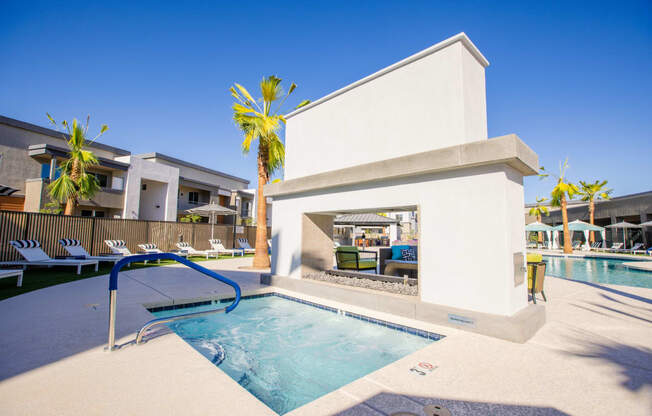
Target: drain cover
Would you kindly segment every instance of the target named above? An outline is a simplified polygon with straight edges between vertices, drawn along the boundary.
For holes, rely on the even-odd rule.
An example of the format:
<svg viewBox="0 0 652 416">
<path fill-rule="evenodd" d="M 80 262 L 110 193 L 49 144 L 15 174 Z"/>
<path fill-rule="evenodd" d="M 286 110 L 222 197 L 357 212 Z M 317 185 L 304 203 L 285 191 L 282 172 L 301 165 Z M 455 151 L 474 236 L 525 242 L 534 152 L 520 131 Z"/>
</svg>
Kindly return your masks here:
<svg viewBox="0 0 652 416">
<path fill-rule="evenodd" d="M 427 416 L 452 416 L 452 414 L 449 410 L 444 407 L 437 405 L 428 405 L 424 407 L 424 411 Z"/>
</svg>

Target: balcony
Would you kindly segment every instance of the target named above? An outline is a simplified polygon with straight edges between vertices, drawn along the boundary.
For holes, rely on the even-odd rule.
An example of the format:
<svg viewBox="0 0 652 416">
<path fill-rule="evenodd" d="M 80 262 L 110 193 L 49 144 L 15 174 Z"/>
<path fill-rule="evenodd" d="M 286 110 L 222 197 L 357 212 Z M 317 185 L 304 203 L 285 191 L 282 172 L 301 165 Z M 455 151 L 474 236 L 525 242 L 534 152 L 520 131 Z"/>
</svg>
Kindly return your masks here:
<svg viewBox="0 0 652 416">
<path fill-rule="evenodd" d="M 80 205 L 91 205 L 104 208 L 122 209 L 124 204 L 124 191 L 122 190 L 107 188 L 102 188 L 91 200 L 87 201 L 80 201 Z"/>
</svg>

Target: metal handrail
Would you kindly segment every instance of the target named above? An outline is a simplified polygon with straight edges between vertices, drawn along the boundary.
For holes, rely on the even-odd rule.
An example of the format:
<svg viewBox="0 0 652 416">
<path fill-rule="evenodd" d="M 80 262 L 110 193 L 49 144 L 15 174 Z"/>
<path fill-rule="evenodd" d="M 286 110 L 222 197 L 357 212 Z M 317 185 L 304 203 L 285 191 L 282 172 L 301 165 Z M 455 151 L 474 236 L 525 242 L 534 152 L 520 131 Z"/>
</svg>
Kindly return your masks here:
<svg viewBox="0 0 652 416">
<path fill-rule="evenodd" d="M 172 260 L 181 263 L 206 275 L 233 287 L 235 291 L 235 299 L 232 304 L 223 309 L 191 313 L 164 318 L 155 319 L 145 324 L 139 331 L 135 342 L 139 345 L 146 330 L 156 325 L 179 320 L 192 318 L 207 315 L 213 313 L 230 312 L 238 305 L 241 295 L 241 291 L 239 285 L 235 282 L 231 280 L 182 257 L 171 253 L 153 253 L 148 254 L 128 256 L 118 261 L 111 270 L 109 284 L 109 329 L 107 350 L 111 351 L 115 349 L 115 332 L 116 310 L 116 303 L 118 283 L 118 275 L 123 266 L 133 262 L 165 259 Z"/>
</svg>

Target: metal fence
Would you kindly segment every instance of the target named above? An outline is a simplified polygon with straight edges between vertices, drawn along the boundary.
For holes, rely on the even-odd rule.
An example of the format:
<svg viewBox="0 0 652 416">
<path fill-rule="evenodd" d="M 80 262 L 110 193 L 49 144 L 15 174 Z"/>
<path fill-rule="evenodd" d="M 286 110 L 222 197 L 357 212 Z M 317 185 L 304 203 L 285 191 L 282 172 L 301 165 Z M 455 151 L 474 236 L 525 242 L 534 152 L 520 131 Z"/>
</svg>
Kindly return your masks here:
<svg viewBox="0 0 652 416">
<path fill-rule="evenodd" d="M 62 238 L 77 238 L 91 255 L 99 255 L 110 251 L 103 241 L 110 239 L 125 241 L 130 251 L 135 253 L 139 251 L 137 244 L 154 243 L 163 251 L 175 250 L 177 241 L 189 242 L 196 249 L 201 250 L 210 248 L 208 240 L 211 236 L 211 225 L 206 223 L 188 223 L 157 221 L 133 220 L 91 217 L 66 216 L 50 214 L 8 211 L 0 211 L 0 261 L 9 261 L 21 259 L 19 253 L 9 245 L 9 240 L 34 239 L 40 242 L 44 251 L 52 257 L 68 254 L 57 241 Z M 215 224 L 214 229 L 214 238 L 221 239 L 226 248 L 233 247 L 234 225 Z M 244 233 L 237 233 L 235 238 L 247 238 L 253 248 L 255 244 L 256 227 L 252 226 L 235 227 Z M 272 231 L 268 227 L 268 239 Z"/>
</svg>

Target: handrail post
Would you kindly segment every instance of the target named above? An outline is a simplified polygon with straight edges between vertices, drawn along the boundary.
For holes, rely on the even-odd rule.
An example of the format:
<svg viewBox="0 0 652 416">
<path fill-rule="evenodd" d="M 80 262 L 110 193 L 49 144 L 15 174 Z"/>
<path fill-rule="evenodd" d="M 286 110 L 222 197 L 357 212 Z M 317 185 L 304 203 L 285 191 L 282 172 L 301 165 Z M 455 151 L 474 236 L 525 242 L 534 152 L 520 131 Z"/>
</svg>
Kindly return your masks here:
<svg viewBox="0 0 652 416">
<path fill-rule="evenodd" d="M 115 332 L 116 310 L 116 306 L 117 290 L 109 290 L 109 325 L 108 344 L 106 350 L 111 352 L 115 347 Z"/>
</svg>

